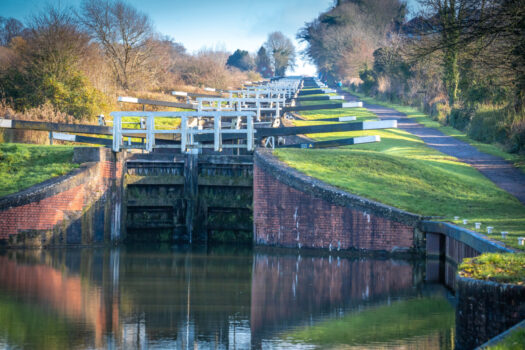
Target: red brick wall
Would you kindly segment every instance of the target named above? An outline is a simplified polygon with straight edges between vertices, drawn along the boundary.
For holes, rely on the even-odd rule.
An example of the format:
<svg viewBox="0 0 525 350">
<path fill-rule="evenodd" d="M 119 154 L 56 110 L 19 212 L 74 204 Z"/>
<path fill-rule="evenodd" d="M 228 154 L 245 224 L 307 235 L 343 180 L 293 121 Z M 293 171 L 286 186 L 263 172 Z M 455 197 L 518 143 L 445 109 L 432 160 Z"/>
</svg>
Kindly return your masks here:
<svg viewBox="0 0 525 350">
<path fill-rule="evenodd" d="M 29 231 L 37 232 L 49 238 L 54 233 L 67 230 L 70 221 L 79 219 L 83 212 L 93 204 L 101 199 L 111 188 L 115 179 L 122 177 L 122 163 L 109 160 L 104 160 L 85 167 L 82 171 L 68 177 L 65 181 L 50 186 L 44 190 L 50 194 L 39 200 L 30 201 L 26 204 L 0 209 L 0 240 L 13 241 L 13 236 Z M 42 191 L 37 185 L 33 189 Z M 25 196 L 31 197 L 31 194 Z"/>
<path fill-rule="evenodd" d="M 291 247 L 302 247 L 344 249 L 380 250 L 385 251 L 408 250 L 414 246 L 414 227 L 378 215 L 371 211 L 367 212 L 347 207 L 335 205 L 306 193 L 297 190 L 279 181 L 256 164 L 254 164 L 254 191 L 253 200 L 255 240 L 256 244 L 273 245 Z"/>
<path fill-rule="evenodd" d="M 51 229 L 56 225 L 64 220 L 64 214 L 68 211 L 81 211 L 84 205 L 85 197 L 85 186 L 81 185 L 72 188 L 66 191 L 39 201 L 8 209 L 0 212 L 0 239 L 6 239 L 22 230 L 40 230 Z"/>
</svg>

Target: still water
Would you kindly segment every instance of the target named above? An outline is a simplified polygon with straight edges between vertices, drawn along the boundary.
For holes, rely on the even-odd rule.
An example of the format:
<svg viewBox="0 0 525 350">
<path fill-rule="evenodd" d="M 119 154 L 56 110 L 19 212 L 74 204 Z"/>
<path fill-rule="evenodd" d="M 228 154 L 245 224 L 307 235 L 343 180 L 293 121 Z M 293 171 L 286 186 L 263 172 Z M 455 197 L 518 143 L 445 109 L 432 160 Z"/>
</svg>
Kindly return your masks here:
<svg viewBox="0 0 525 350">
<path fill-rule="evenodd" d="M 454 308 L 450 294 L 441 285 L 425 283 L 425 262 L 421 261 L 341 257 L 308 253 L 282 252 L 234 247 L 193 248 L 158 246 L 154 247 L 124 247 L 109 249 L 62 249 L 38 251 L 11 251 L 0 253 L 0 348 L 15 349 L 197 349 L 352 349 L 451 349 L 454 342 Z"/>
</svg>

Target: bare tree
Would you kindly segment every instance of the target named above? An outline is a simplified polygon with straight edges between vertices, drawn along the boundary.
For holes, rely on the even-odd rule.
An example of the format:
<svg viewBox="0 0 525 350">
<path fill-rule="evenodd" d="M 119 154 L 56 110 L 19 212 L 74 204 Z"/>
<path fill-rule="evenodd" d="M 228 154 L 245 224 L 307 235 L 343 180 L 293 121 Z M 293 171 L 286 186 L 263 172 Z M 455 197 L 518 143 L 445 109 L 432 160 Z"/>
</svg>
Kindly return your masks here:
<svg viewBox="0 0 525 350">
<path fill-rule="evenodd" d="M 406 4 L 399 0 L 339 0 L 333 8 L 321 14 L 313 21 L 305 24 L 297 35 L 298 39 L 308 44 L 302 54 L 318 67 L 319 71 L 324 78 L 329 80 L 354 79 L 364 67 L 369 67 L 373 61 L 373 51 L 379 47 L 390 30 L 394 30 L 400 26 L 404 19 L 406 11 Z"/>
<path fill-rule="evenodd" d="M 22 35 L 24 28 L 23 24 L 15 18 L 5 18 L 0 16 L 0 46 L 7 46 L 14 37 Z"/>
<path fill-rule="evenodd" d="M 95 40 L 101 44 L 111 64 L 118 84 L 125 89 L 130 88 L 133 83 L 133 73 L 143 69 L 152 52 L 148 44 L 153 34 L 153 29 L 150 20 L 146 14 L 140 12 L 133 7 L 120 0 L 84 0 L 81 4 L 81 12 L 79 19 L 85 28 Z"/>
<path fill-rule="evenodd" d="M 75 18 L 71 11 L 67 9 L 60 9 L 53 7 L 48 7 L 45 11 L 31 18 L 26 36 L 27 44 L 22 56 L 26 62 L 31 65 L 31 70 L 42 72 L 38 75 L 45 75 L 49 74 L 54 76 L 60 80 L 65 80 L 72 71 L 78 69 L 87 50 L 89 41 L 89 37 L 86 33 L 81 31 Z"/>
<path fill-rule="evenodd" d="M 285 36 L 280 31 L 270 33 L 267 40 L 264 45 L 267 51 L 270 55 L 272 63 L 274 67 L 274 71 L 276 76 L 284 76 L 287 69 L 295 66 L 295 48 L 291 40 Z"/>
<path fill-rule="evenodd" d="M 521 110 L 525 104 L 525 65 L 524 44 L 525 2 L 518 0 L 418 0 L 423 8 L 412 46 L 413 57 L 418 58 L 435 53 L 442 55 L 442 63 L 444 71 L 443 80 L 447 88 L 450 104 L 453 105 L 457 97 L 460 80 L 460 66 L 459 61 L 463 55 L 464 61 L 469 61 L 485 69 L 487 73 L 496 72 L 502 83 L 513 84 L 516 89 L 516 109 Z"/>
</svg>

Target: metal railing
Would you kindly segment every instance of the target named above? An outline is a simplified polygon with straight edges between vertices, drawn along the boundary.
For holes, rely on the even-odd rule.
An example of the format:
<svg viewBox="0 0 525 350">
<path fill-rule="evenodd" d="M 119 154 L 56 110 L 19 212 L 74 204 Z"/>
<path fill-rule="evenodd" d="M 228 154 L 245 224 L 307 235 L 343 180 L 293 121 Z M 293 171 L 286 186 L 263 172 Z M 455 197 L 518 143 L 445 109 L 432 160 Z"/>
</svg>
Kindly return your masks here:
<svg viewBox="0 0 525 350">
<path fill-rule="evenodd" d="M 245 148 L 249 151 L 254 150 L 254 122 L 255 112 L 249 111 L 203 111 L 169 112 L 127 111 L 109 113 L 113 118 L 113 149 L 116 153 L 122 149 L 143 149 L 150 152 L 155 148 L 180 148 L 183 153 L 202 148 L 212 148 L 216 151 L 220 151 L 224 148 Z M 178 128 L 167 129 L 157 129 L 154 122 L 158 118 L 180 118 L 180 124 Z M 246 143 L 228 144 L 222 144 L 222 133 L 233 133 L 246 134 Z M 127 117 L 140 117 L 145 118 L 145 123 L 139 128 L 126 128 L 123 120 Z M 157 135 L 174 135 L 171 140 L 175 140 L 175 135 L 180 135 L 180 143 L 166 144 L 156 144 L 155 140 Z M 198 134 L 213 134 L 213 144 L 204 144 L 195 142 L 194 136 Z M 130 139 L 139 137 L 145 140 L 142 144 L 132 143 Z"/>
</svg>

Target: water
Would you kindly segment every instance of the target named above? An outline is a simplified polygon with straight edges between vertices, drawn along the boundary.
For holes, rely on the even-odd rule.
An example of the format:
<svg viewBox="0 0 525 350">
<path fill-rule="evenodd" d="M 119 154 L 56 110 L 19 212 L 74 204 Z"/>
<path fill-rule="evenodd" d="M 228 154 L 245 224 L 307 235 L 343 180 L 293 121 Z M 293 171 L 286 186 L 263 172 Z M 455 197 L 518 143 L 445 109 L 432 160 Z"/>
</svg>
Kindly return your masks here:
<svg viewBox="0 0 525 350">
<path fill-rule="evenodd" d="M 250 348 L 337 349 L 387 348 L 420 349 L 451 349 L 454 337 L 454 308 L 452 298 L 443 286 L 424 283 L 425 262 L 382 259 L 355 259 L 308 253 L 280 253 L 270 250 L 262 251 L 236 247 L 217 247 L 205 249 L 193 249 L 162 246 L 158 247 L 125 247 L 110 249 L 62 249 L 39 251 L 11 251 L 0 253 L 0 348 L 27 349 L 146 349 L 246 349 Z"/>
</svg>

